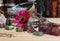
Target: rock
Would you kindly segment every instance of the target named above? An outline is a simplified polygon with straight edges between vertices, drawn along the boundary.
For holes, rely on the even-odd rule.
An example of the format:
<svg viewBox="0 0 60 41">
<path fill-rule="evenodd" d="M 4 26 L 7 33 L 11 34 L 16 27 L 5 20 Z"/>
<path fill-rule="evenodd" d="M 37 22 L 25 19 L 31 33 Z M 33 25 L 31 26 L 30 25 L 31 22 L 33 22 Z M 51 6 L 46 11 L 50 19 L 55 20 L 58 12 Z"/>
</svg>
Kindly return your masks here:
<svg viewBox="0 0 60 41">
<path fill-rule="evenodd" d="M 42 32 L 37 32 L 39 31 L 35 32 L 34 31 L 33 35 L 38 36 L 43 36 L 45 34 Z"/>
<path fill-rule="evenodd" d="M 16 28 L 16 32 L 22 32 L 23 30 L 23 28 Z"/>
<path fill-rule="evenodd" d="M 60 34 L 60 30 L 56 24 L 52 23 L 46 23 L 48 24 L 44 23 L 46 24 L 40 24 L 39 32 L 40 31 L 41 31 L 46 34 L 54 35 L 55 36 L 59 36 Z"/>
<path fill-rule="evenodd" d="M 14 26 L 8 26 L 7 25 L 6 30 L 13 30 L 14 28 Z"/>
</svg>

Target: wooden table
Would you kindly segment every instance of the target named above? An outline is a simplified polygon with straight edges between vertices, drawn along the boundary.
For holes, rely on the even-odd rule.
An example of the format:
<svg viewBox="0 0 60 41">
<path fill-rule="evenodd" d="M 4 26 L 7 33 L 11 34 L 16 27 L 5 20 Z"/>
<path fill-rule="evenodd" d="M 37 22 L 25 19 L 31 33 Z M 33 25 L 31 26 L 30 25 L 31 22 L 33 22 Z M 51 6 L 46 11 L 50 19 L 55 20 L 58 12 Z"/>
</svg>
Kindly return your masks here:
<svg viewBox="0 0 60 41">
<path fill-rule="evenodd" d="M 16 37 L 9 38 L 9 37 L 0 37 L 0 41 L 60 41 L 60 36 L 51 36 L 51 35 L 47 35 L 46 33 L 45 35 L 42 36 L 34 36 L 34 35 L 32 35 L 32 33 L 27 33 L 27 32 L 16 32 L 15 28 L 14 30 L 5 30 L 5 29 L 0 29 L 0 33 L 14 34 L 13 35 L 16 35 Z M 56 20 L 56 22 L 60 23 L 60 21 L 58 22 L 58 20 L 60 20 L 60 18 L 58 18 L 56 19 L 56 18 L 53 19 L 53 18 L 49 18 L 48 20 Z M 57 19 L 59 19 L 57 20 Z"/>
</svg>

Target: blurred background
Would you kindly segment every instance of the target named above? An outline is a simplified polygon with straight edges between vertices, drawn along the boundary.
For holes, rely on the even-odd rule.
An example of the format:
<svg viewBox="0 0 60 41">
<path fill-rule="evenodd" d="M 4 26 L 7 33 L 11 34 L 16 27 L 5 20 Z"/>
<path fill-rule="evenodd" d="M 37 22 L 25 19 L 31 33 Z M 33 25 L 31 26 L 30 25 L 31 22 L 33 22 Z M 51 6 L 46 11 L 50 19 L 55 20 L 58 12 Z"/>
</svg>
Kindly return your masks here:
<svg viewBox="0 0 60 41">
<path fill-rule="evenodd" d="M 36 1 L 35 0 L 32 0 L 32 1 L 35 1 L 35 3 L 37 3 L 37 5 L 34 6 L 37 8 L 37 12 L 39 12 L 40 13 L 42 11 L 43 12 L 43 15 L 42 15 L 43 17 L 47 17 L 47 18 L 60 18 L 60 0 L 43 0 L 41 1 L 41 0 L 36 0 Z M 29 5 L 31 6 L 30 9 L 33 5 L 32 5 L 33 3 L 31 4 L 31 3 L 29 3 L 29 1 L 31 1 L 31 0 L 0 0 L 0 10 L 4 12 L 3 14 L 4 14 L 5 17 L 7 18 L 11 16 L 9 14 L 12 14 L 11 11 L 13 10 L 11 9 L 12 7 L 16 7 L 17 8 L 17 10 L 20 10 L 20 7 L 21 5 L 18 5 L 22 3 L 26 3 L 27 6 L 25 6 L 25 7 L 28 7 L 28 3 L 29 3 Z M 41 6 L 42 6 L 43 9 L 41 10 Z M 43 4 L 39 6 L 39 4 Z M 24 7 L 24 5 L 22 5 Z M 25 2 L 28 2 L 28 3 Z M 43 10 L 43 11 L 42 10 Z M 16 13 L 16 12 L 15 13 Z"/>
</svg>

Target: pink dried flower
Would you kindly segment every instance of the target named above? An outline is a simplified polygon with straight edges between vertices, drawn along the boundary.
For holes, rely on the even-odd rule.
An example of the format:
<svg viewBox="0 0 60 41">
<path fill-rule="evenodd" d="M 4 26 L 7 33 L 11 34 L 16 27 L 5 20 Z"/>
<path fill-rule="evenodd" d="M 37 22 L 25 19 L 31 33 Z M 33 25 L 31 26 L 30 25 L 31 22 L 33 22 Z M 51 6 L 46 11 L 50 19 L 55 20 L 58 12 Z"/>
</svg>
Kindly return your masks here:
<svg viewBox="0 0 60 41">
<path fill-rule="evenodd" d="M 15 19 L 15 23 L 17 23 L 17 25 L 15 26 L 21 27 L 25 27 L 27 24 L 29 20 L 30 16 L 30 14 L 28 10 L 22 10 L 18 13 L 17 14 Z"/>
</svg>

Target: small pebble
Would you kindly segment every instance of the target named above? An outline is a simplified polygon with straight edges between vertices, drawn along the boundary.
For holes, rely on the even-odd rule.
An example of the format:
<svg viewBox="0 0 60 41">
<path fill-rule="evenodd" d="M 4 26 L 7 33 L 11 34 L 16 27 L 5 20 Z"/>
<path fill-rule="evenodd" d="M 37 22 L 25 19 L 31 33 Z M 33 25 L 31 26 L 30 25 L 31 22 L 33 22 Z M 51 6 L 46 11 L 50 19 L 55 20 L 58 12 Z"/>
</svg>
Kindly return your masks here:
<svg viewBox="0 0 60 41">
<path fill-rule="evenodd" d="M 39 31 L 35 32 L 34 31 L 33 35 L 38 36 L 43 36 L 45 34 L 42 32 L 37 32 Z"/>
<path fill-rule="evenodd" d="M 16 32 L 22 32 L 23 30 L 23 28 L 16 28 Z"/>
</svg>

